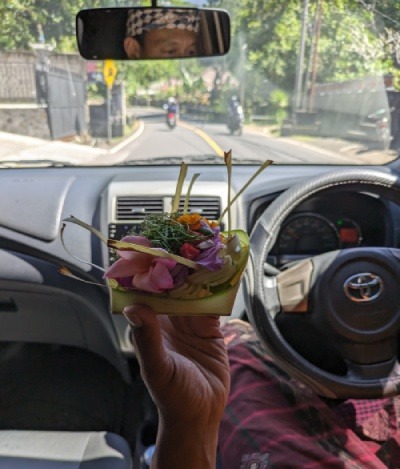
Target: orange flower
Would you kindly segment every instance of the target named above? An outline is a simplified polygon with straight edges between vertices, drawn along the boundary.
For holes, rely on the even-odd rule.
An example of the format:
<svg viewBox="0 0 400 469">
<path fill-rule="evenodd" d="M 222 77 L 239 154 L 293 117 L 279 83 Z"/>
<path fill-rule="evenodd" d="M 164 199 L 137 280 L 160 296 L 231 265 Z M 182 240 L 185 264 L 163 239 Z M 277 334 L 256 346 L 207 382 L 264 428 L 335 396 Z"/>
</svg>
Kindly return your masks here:
<svg viewBox="0 0 400 469">
<path fill-rule="evenodd" d="M 190 214 L 186 214 L 181 216 L 177 218 L 177 222 L 179 222 L 181 224 L 188 225 L 190 226 L 198 224 L 203 217 L 201 217 L 201 215 L 197 213 L 194 213 Z"/>
<path fill-rule="evenodd" d="M 193 231 L 196 231 L 200 230 L 201 226 L 202 226 L 201 222 L 197 222 L 197 223 L 190 225 L 190 229 Z"/>
<path fill-rule="evenodd" d="M 186 214 L 182 215 L 175 220 L 179 223 L 188 226 L 190 230 L 195 231 L 200 230 L 202 226 L 208 226 L 212 229 L 217 227 L 220 225 L 214 221 L 210 221 L 206 218 L 197 213 L 193 213 L 191 214 Z"/>
</svg>

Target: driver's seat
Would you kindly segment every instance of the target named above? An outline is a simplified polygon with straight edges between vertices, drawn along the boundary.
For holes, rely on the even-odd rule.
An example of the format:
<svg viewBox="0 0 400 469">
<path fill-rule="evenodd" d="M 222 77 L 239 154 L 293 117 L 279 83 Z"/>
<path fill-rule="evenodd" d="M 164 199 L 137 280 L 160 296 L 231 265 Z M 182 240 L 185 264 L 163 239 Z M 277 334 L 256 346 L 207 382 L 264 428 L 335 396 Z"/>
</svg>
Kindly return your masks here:
<svg viewBox="0 0 400 469">
<path fill-rule="evenodd" d="M 3 430 L 0 433 L 0 468 L 9 469 L 132 469 L 133 465 L 129 445 L 122 437 L 114 433 L 106 432 L 82 432 Z"/>
</svg>

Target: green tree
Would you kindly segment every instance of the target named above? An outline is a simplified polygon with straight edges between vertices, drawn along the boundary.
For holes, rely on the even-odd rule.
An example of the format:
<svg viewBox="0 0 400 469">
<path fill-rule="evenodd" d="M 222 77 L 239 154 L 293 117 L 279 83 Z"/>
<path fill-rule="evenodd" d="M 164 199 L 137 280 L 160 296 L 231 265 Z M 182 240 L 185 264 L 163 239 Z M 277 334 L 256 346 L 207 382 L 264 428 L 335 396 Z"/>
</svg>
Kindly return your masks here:
<svg viewBox="0 0 400 469">
<path fill-rule="evenodd" d="M 178 61 L 167 61 L 162 60 L 158 61 L 118 62 L 118 74 L 117 79 L 124 82 L 128 99 L 136 94 L 137 90 L 141 88 L 149 88 L 151 84 L 156 83 L 165 82 L 172 79 L 179 79 L 181 74 Z"/>
<path fill-rule="evenodd" d="M 28 49 L 30 42 L 36 42 L 37 34 L 37 19 L 34 6 L 34 0 L 7 0 L 9 1 L 0 3 L 0 10 L 1 25 L 0 32 L 0 49 L 6 50 L 19 49 Z"/>
<path fill-rule="evenodd" d="M 108 0 L 4 0 L 0 4 L 0 16 L 1 20 L 0 37 L 0 49 L 5 50 L 12 50 L 17 49 L 30 50 L 30 44 L 38 42 L 40 32 L 40 28 L 47 43 L 55 44 L 56 50 L 63 52 L 65 46 L 70 53 L 71 45 L 75 45 L 75 18 L 78 11 L 84 8 L 115 6 L 116 2 Z"/>
<path fill-rule="evenodd" d="M 318 48 L 315 48 L 317 18 L 319 0 L 309 0 L 308 25 L 305 40 L 306 47 L 304 77 L 310 86 L 314 62 L 316 66 L 316 83 L 343 81 L 371 74 L 390 72 L 393 68 L 393 60 L 388 53 L 388 35 L 392 34 L 392 49 L 398 48 L 398 55 L 400 59 L 400 42 L 393 33 L 396 27 L 399 31 L 400 3 L 396 0 L 321 0 L 321 27 Z M 279 88 L 291 94 L 294 88 L 298 55 L 300 46 L 303 6 L 303 0 L 242 0 L 240 8 L 235 8 L 233 0 L 221 0 L 221 6 L 229 10 L 233 7 L 232 24 L 232 49 L 226 62 L 241 87 L 244 83 L 246 99 L 253 101 L 265 91 L 264 83 L 268 83 L 271 90 Z"/>
</svg>

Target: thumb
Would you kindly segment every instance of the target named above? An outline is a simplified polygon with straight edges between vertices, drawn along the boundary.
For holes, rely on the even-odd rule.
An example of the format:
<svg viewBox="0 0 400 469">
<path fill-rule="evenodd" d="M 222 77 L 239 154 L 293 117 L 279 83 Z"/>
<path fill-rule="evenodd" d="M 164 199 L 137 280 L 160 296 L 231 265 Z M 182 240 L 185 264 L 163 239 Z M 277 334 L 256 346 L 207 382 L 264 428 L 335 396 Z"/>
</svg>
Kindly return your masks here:
<svg viewBox="0 0 400 469">
<path fill-rule="evenodd" d="M 133 305 L 125 308 L 123 312 L 131 326 L 132 334 L 132 340 L 136 355 L 139 362 L 143 379 L 149 384 L 156 376 L 160 374 L 160 369 L 166 361 L 166 352 L 163 345 L 160 324 L 156 314 L 150 307 L 142 305 Z"/>
</svg>

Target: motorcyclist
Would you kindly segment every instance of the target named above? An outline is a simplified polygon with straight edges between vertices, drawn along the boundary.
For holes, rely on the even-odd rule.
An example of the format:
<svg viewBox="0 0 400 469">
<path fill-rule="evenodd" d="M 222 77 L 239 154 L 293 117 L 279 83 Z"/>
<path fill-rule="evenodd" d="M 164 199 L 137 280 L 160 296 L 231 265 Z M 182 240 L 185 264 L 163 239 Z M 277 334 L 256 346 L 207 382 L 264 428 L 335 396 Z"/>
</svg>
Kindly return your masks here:
<svg viewBox="0 0 400 469">
<path fill-rule="evenodd" d="M 175 98 L 173 97 L 169 97 L 167 103 L 165 107 L 166 111 L 166 122 L 168 126 L 168 127 L 173 128 L 176 126 L 178 118 L 179 118 L 179 106 Z"/>
<path fill-rule="evenodd" d="M 179 106 L 175 98 L 173 97 L 169 97 L 167 103 L 167 114 L 170 113 L 174 113 L 177 117 L 179 113 Z"/>
<path fill-rule="evenodd" d="M 227 123 L 228 127 L 231 131 L 240 130 L 243 126 L 244 120 L 244 116 L 243 109 L 237 96 L 233 95 L 229 101 L 228 106 L 228 119 Z"/>
</svg>

